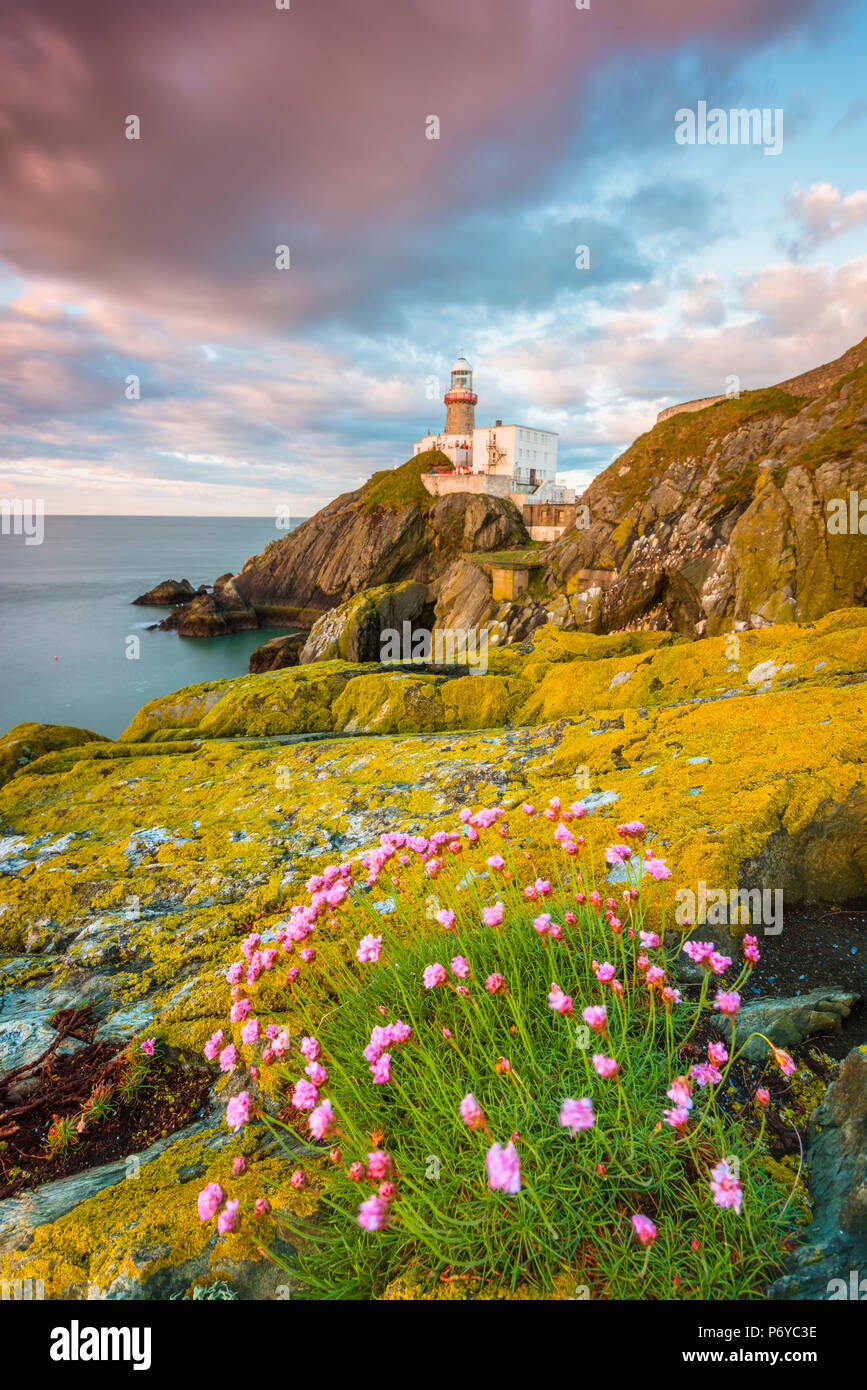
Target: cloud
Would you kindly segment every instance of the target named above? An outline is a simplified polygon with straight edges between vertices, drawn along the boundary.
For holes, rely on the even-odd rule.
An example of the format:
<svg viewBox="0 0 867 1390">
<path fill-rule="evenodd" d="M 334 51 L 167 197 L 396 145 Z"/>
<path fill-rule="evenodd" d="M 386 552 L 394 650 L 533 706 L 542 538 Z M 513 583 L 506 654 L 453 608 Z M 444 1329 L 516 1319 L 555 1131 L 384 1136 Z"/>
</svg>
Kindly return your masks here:
<svg viewBox="0 0 867 1390">
<path fill-rule="evenodd" d="M 787 202 L 789 212 L 801 223 L 802 231 L 792 246 L 791 253 L 796 258 L 857 226 L 867 223 L 867 190 L 858 190 L 845 196 L 828 181 L 816 183 L 805 189 L 795 184 Z"/>
</svg>

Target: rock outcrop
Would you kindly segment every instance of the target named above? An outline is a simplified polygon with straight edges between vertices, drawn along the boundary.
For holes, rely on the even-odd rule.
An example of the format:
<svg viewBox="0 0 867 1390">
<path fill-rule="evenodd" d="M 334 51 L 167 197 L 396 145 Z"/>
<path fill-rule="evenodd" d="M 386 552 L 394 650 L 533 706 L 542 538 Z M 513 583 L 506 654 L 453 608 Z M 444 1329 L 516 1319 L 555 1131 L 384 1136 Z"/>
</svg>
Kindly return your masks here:
<svg viewBox="0 0 867 1390">
<path fill-rule="evenodd" d="M 227 574 L 216 579 L 212 592 L 205 592 L 191 602 L 175 608 L 169 616 L 159 626 L 165 630 L 174 630 L 184 637 L 209 637 L 256 629 L 260 624 L 257 614 L 238 589 L 232 576 Z"/>
<path fill-rule="evenodd" d="M 545 583 L 562 625 L 599 633 L 635 627 L 671 629 L 692 637 L 777 622 L 814 620 L 833 609 L 867 602 L 867 513 L 858 513 L 858 499 L 867 499 L 867 339 L 838 360 L 782 384 L 661 421 L 592 482 L 580 500 L 589 509 L 590 525 L 586 530 L 570 529 L 551 548 Z"/>
<path fill-rule="evenodd" d="M 867 1296 L 867 1106 L 867 1047 L 858 1047 L 848 1055 L 809 1124 L 806 1151 L 808 1181 L 813 1202 L 813 1223 L 802 1233 L 804 1242 L 791 1258 L 788 1271 L 770 1287 L 769 1297 L 776 1300 L 864 1300 Z"/>
<path fill-rule="evenodd" d="M 0 738 L 0 786 L 33 761 L 53 751 L 98 742 L 110 742 L 104 736 L 85 729 L 75 727 L 24 722 L 13 727 Z"/>
<path fill-rule="evenodd" d="M 278 670 L 298 665 L 300 653 L 306 641 L 306 634 L 299 632 L 273 638 L 252 652 L 249 661 L 249 670 L 251 674 L 256 674 Z"/>
<path fill-rule="evenodd" d="M 133 600 L 133 604 L 152 606 L 173 606 L 188 603 L 196 597 L 207 592 L 207 587 L 203 585 L 195 590 L 186 578 L 179 581 L 170 578 L 159 583 L 152 589 Z"/>
</svg>

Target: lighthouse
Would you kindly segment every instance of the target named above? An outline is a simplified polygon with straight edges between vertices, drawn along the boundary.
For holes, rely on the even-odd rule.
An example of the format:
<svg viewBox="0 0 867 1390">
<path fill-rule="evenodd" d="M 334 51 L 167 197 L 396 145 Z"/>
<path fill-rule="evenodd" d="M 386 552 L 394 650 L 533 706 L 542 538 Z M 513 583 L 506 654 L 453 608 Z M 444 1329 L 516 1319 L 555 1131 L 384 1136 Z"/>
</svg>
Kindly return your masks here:
<svg viewBox="0 0 867 1390">
<path fill-rule="evenodd" d="M 472 368 L 466 359 L 461 356 L 457 360 L 451 370 L 451 381 L 449 390 L 445 393 L 446 415 L 445 433 L 449 436 L 459 435 L 471 440 L 475 426 L 474 411 L 477 397 L 472 388 Z"/>
</svg>

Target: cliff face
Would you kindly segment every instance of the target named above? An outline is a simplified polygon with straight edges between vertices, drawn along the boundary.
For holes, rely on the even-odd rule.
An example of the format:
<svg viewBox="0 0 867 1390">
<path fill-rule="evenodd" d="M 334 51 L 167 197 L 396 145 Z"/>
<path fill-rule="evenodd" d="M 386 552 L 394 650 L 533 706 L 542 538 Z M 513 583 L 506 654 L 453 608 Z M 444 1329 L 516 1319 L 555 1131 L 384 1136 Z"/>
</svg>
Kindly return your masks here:
<svg viewBox="0 0 867 1390">
<path fill-rule="evenodd" d="M 590 527 L 565 533 L 551 549 L 545 584 L 560 625 L 598 633 L 630 627 L 657 627 L 695 636 L 780 621 L 812 621 L 834 608 L 867 603 L 867 535 L 858 532 L 857 498 L 867 500 L 867 339 L 843 357 L 774 388 L 752 392 L 661 421 L 594 480 L 581 499 L 589 509 Z M 857 493 L 854 529 L 849 513 L 851 493 Z M 845 509 L 845 528 L 838 522 Z"/>
<path fill-rule="evenodd" d="M 414 580 L 426 585 L 437 581 L 460 555 L 528 544 L 529 538 L 516 508 L 507 500 L 458 493 L 435 499 L 423 487 L 419 475 L 437 463 L 448 464 L 448 458 L 433 450 L 395 469 L 376 474 L 358 491 L 340 496 L 322 510 L 248 560 L 237 575 L 216 581 L 215 592 L 176 610 L 166 624 L 191 637 L 263 625 L 311 627 L 320 616 L 364 590 L 387 584 Z"/>
</svg>

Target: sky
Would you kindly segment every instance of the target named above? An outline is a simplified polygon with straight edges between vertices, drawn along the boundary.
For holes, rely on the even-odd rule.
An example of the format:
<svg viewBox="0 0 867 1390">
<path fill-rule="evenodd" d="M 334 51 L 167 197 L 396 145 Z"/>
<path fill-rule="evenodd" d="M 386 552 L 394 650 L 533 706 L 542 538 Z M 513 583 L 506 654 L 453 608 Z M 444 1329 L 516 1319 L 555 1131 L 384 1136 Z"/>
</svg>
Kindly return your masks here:
<svg viewBox="0 0 867 1390">
<path fill-rule="evenodd" d="M 478 425 L 500 419 L 559 432 L 559 476 L 581 489 L 675 401 L 768 385 L 835 357 L 867 334 L 867 93 L 863 77 L 867 6 L 848 0 L 591 0 L 580 10 L 573 0 L 290 0 L 44 0 L 0 0 L 0 497 L 44 500 L 46 513 L 305 516 L 381 469 L 401 464 L 428 429 L 442 429 L 449 367 L 461 351 L 474 365 Z M 777 154 L 760 143 L 678 143 L 676 132 L 699 105 L 767 111 L 784 138 Z"/>
</svg>

